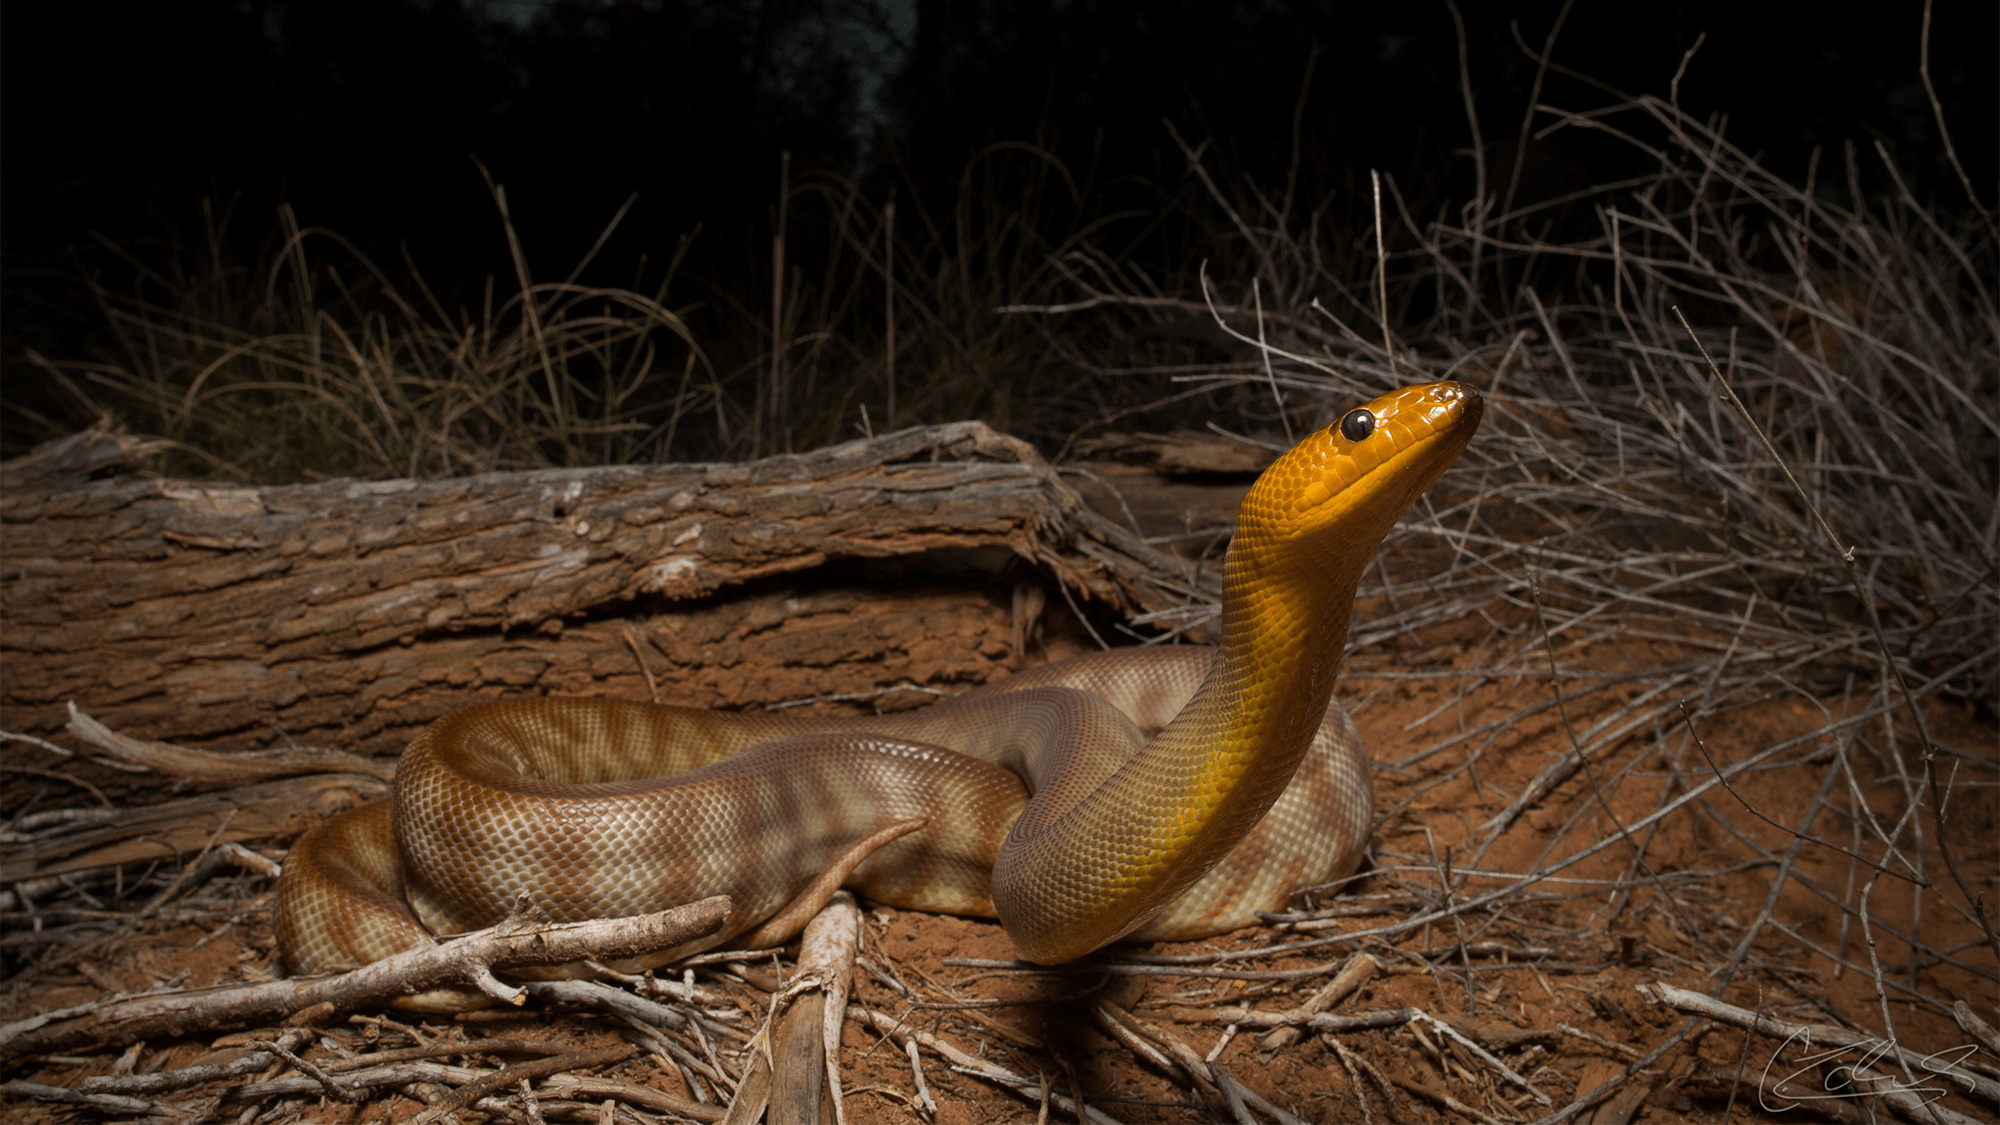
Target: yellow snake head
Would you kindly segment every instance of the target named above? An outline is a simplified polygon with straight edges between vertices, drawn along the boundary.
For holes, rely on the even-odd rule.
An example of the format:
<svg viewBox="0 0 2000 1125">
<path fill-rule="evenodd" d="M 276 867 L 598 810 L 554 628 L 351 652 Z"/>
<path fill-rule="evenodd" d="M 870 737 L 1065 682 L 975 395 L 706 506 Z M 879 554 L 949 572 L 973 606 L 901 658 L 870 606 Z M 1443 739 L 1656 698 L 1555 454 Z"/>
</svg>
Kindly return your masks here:
<svg viewBox="0 0 2000 1125">
<path fill-rule="evenodd" d="M 1469 441 L 1483 414 L 1483 401 L 1473 389 L 1458 382 L 1440 382 L 1395 390 L 1351 411 L 1302 440 L 1265 471 L 1246 496 L 1239 513 L 1237 540 L 1246 549 L 1231 562 L 1267 572 L 1273 563 L 1292 562 L 1356 579 L 1376 548 L 1410 504 L 1453 463 Z"/>
</svg>

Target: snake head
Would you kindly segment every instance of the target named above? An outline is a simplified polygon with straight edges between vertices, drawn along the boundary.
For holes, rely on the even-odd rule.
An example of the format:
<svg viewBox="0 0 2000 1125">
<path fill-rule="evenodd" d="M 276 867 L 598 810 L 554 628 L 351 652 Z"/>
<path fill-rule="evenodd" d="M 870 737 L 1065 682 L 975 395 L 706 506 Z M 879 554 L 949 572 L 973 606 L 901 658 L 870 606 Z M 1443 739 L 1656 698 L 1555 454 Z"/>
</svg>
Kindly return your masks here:
<svg viewBox="0 0 2000 1125">
<path fill-rule="evenodd" d="M 1471 386 L 1456 382 L 1438 382 L 1395 390 L 1351 411 L 1305 438 L 1269 467 L 1246 496 L 1239 513 L 1238 537 L 1251 557 L 1292 560 L 1325 574 L 1331 551 L 1334 573 L 1357 572 L 1411 503 L 1460 455 L 1483 416 L 1483 400 Z"/>
</svg>

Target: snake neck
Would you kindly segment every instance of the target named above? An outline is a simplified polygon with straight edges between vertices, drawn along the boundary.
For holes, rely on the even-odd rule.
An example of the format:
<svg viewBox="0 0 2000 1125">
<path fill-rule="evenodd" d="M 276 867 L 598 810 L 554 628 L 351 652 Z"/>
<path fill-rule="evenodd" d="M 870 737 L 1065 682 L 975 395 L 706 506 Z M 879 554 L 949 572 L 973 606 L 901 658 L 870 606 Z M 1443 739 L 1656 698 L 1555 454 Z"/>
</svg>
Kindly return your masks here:
<svg viewBox="0 0 2000 1125">
<path fill-rule="evenodd" d="M 1205 772 L 1232 782 L 1221 787 L 1213 803 L 1219 819 L 1214 831 L 1226 834 L 1234 821 L 1259 818 L 1277 793 L 1285 787 L 1317 732 L 1332 698 L 1346 643 L 1360 566 L 1280 567 L 1259 564 L 1254 550 L 1238 554 L 1233 547 L 1225 581 L 1225 610 L 1220 651 L 1208 681 L 1178 719 L 1160 737 L 1159 751 L 1189 755 L 1201 761 Z"/>
<path fill-rule="evenodd" d="M 1023 896 L 1012 893 L 1002 871 L 1013 861 L 1004 849 L 994 875 L 995 900 L 1019 951 L 1033 960 L 1051 962 L 1079 955 L 1141 926 L 1231 852 L 1288 785 L 1323 720 L 1339 669 L 1359 565 L 1329 569 L 1284 561 L 1299 552 L 1275 552 L 1253 534 L 1232 547 L 1226 568 L 1223 642 L 1207 679 L 1175 719 L 1069 815 L 1086 824 L 1109 808 L 1122 820 L 1118 834 L 1088 838 L 1104 874 L 1087 894 L 1106 908 L 1086 926 L 1022 923 Z M 1039 836 L 1061 811 L 1053 809 L 1029 831 Z"/>
</svg>

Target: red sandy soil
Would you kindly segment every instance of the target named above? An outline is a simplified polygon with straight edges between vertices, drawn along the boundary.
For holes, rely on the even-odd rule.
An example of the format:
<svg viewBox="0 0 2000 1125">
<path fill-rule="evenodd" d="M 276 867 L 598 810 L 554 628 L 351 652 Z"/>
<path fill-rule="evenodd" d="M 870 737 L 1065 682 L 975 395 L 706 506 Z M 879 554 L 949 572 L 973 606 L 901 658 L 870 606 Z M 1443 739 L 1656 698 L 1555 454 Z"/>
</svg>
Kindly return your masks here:
<svg viewBox="0 0 2000 1125">
<path fill-rule="evenodd" d="M 1535 804 L 1471 867 L 1484 825 L 1594 722 L 1649 687 L 1638 679 L 1578 701 L 1565 716 L 1552 707 L 1514 722 L 1467 768 L 1476 738 L 1377 776 L 1376 870 L 1348 892 L 1386 897 L 1382 913 L 1350 915 L 1311 935 L 1269 927 L 1153 953 L 1241 949 L 1390 925 L 1448 894 L 1461 902 L 1611 838 L 1612 846 L 1507 900 L 1431 927 L 1363 943 L 1384 971 L 1332 1010 L 1345 1015 L 1413 1006 L 1453 1022 L 1549 1098 L 1548 1106 L 1438 1034 L 1406 1026 L 1342 1035 L 1341 1043 L 1388 1081 L 1358 1080 L 1322 1034 L 1265 1052 L 1256 1031 L 1234 1035 L 1217 1058 L 1235 1080 L 1307 1122 L 1473 1120 L 1445 1097 L 1498 1121 L 1533 1121 L 1606 1083 L 1687 1021 L 1636 989 L 1657 980 L 1705 993 L 1763 907 L 1775 867 L 1756 850 L 1784 857 L 1827 775 L 1839 747 L 1825 736 L 1737 778 L 1734 795 L 1719 786 L 1649 828 L 1630 828 L 1713 774 L 1701 754 L 1672 723 L 1640 730 Z M 1107 998 L 1208 1054 L 1226 1034 L 1219 1007 L 1292 1008 L 1314 992 L 1356 946 L 1341 942 L 1229 964 L 1246 977 L 1107 977 L 1086 967 L 1032 974 L 949 965 L 947 958 L 1011 958 L 1010 943 L 995 922 L 865 907 L 864 956 L 925 1006 L 858 972 L 854 998 L 1032 1078 L 1040 1076 L 1121 1122 L 1200 1122 L 1217 1116 L 1181 1078 L 1157 1069 L 1099 1027 L 1092 1004 Z M 1885 1007 L 1897 1040 L 1922 1054 L 1969 1043 L 1938 1003 L 1963 998 L 1986 1021 L 2000 1022 L 1994 957 L 1975 926 L 1947 903 L 1964 899 L 1935 858 L 1938 841 L 1926 808 L 1920 824 L 1934 891 L 1883 876 L 1867 898 L 1884 982 L 1916 990 L 1878 993 L 1860 921 L 1793 877 L 1770 912 L 1797 937 L 1767 927 L 1721 998 L 1786 1019 L 1883 1031 Z M 1450 635 L 1412 637 L 1351 659 L 1342 686 L 1377 763 L 1393 763 L 1459 732 L 1550 700 L 1547 676 L 1395 678 L 1411 668 L 1445 673 L 1478 665 L 1478 621 Z M 275 974 L 268 887 L 255 886 L 233 918 L 132 931 L 41 979 L 15 982 L 0 1016 L 12 1018 L 172 980 L 191 987 Z M 1575 1120 L 1819 1121 L 1834 1110 L 1760 1100 L 1755 1078 L 1799 1070 L 1804 1050 L 1708 1023 L 1624 1085 L 1618 1098 Z M 1037 1103 L 924 1057 L 924 1077 L 939 1106 L 934 1120 L 915 1109 L 910 1061 L 897 1046 L 849 1022 L 842 1059 L 850 1122 L 1035 1122 Z M 1933 701 L 1928 712 L 1936 740 L 1963 753 L 1945 836 L 1969 885 L 1993 898 L 1999 866 L 1995 781 L 2000 745 L 1992 720 L 1961 704 Z M 1816 730 L 1855 701 L 1778 697 L 1701 721 L 1700 734 L 1718 766 Z M 1863 726 L 1813 834 L 1876 859 L 1882 854 L 1845 816 L 1855 795 L 1893 816 L 1904 792 L 1879 723 Z M 580 1047 L 613 1041 L 621 1025 L 601 1016 L 521 1011 L 430 1021 L 413 1035 L 548 1039 Z M 1871 869 L 1816 843 L 1799 849 L 1794 870 L 1841 901 L 1858 902 Z M 401 1122 L 424 1108 L 414 1097 L 386 1093 L 360 1106 L 310 1102 L 269 1120 Z M 1557 651 L 1563 668 L 1655 668 L 1705 652 L 1656 642 L 1611 651 Z M 246 1038 L 213 1035 L 144 1045 L 130 1064 L 141 1072 L 196 1063 Z M 65 1087 L 113 1069 L 118 1050 L 19 1066 L 8 1077 Z M 394 1022 L 371 1019 L 335 1025 L 326 1037 L 351 1049 L 407 1045 Z M 768 1009 L 768 993 L 712 966 L 697 980 L 732 997 L 751 1024 Z M 644 1054 L 608 1073 L 692 1098 L 676 1069 Z M 19 1121 L 83 1121 L 72 1109 L 8 1097 L 0 1105 Z M 1042 647 L 1053 658 L 1088 641 L 1052 623 Z M 1254 980 L 1252 972 L 1318 966 L 1327 973 L 1294 981 Z M 1979 1119 L 2000 1110 L 1953 1093 L 1940 1104 Z M 1921 934 L 1920 958 L 1888 929 Z M 1821 1086 L 1824 1069 L 1792 1088 Z M 1840 966 L 1801 941 L 1845 957 Z M 306 1058 L 334 1057 L 320 1044 Z"/>
</svg>

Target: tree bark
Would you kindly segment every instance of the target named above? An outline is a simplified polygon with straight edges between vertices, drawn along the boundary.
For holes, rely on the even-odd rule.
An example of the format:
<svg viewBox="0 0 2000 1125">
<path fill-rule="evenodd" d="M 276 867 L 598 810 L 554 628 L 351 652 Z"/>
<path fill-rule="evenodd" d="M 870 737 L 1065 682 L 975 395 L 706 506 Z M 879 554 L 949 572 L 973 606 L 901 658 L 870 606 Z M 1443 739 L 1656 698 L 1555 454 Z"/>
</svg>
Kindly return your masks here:
<svg viewBox="0 0 2000 1125">
<path fill-rule="evenodd" d="M 320 738 L 361 754 L 394 752 L 423 724 L 460 704 L 505 694 L 592 693 L 728 707 L 892 685 L 970 686 L 1019 662 L 1020 614 L 1073 597 L 1122 614 L 1165 611 L 1214 594 L 1215 579 L 1162 552 L 1092 512 L 1030 446 L 971 422 L 909 430 L 802 454 L 746 463 L 553 469 L 434 481 L 348 481 L 261 487 L 102 475 L 136 468 L 150 448 L 128 437 L 84 432 L 0 468 L 0 730 L 49 733 L 64 725 L 68 700 L 120 731 L 185 742 Z"/>
</svg>

